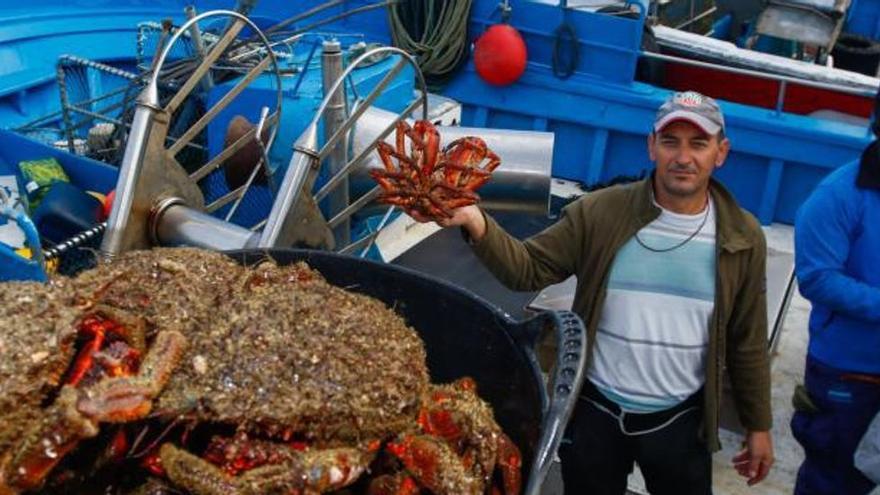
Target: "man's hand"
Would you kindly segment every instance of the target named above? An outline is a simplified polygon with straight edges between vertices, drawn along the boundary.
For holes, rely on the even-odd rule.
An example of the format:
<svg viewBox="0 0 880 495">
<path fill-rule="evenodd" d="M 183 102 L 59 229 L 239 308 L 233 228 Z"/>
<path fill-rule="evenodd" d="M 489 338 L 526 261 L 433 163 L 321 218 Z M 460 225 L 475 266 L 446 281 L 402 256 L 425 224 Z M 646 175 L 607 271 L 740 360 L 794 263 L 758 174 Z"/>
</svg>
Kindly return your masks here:
<svg viewBox="0 0 880 495">
<path fill-rule="evenodd" d="M 464 227 L 470 236 L 475 241 L 480 241 L 485 234 L 486 230 L 485 219 L 481 210 L 475 205 L 470 205 L 453 210 L 453 217 L 436 220 L 436 223 L 443 227 Z M 426 217 L 415 211 L 406 211 L 407 214 L 415 220 L 421 223 L 429 222 L 433 220 Z"/>
<path fill-rule="evenodd" d="M 767 475 L 774 462 L 771 434 L 767 431 L 754 431 L 748 433 L 746 438 L 745 447 L 737 455 L 733 457 L 733 463 L 735 468 L 740 475 L 746 477 L 748 485 L 754 485 L 762 481 Z"/>
</svg>

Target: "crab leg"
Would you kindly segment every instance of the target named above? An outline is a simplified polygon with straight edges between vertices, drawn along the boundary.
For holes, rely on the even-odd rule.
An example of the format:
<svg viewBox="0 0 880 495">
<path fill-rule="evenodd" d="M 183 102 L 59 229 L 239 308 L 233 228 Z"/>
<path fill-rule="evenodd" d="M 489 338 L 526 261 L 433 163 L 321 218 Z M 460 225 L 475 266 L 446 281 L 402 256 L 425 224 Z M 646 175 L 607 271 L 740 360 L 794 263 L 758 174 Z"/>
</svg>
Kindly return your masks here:
<svg viewBox="0 0 880 495">
<path fill-rule="evenodd" d="M 160 451 L 161 462 L 170 480 L 176 485 L 196 495 L 243 495 L 273 493 L 321 493 L 338 490 L 352 483 L 360 477 L 372 460 L 374 453 L 361 449 L 344 447 L 298 453 L 290 452 L 288 458 L 279 463 L 264 465 L 250 470 L 239 476 L 233 476 L 211 463 L 171 444 L 164 444 Z"/>
<path fill-rule="evenodd" d="M 149 413 L 152 399 L 156 397 L 167 382 L 174 367 L 181 358 L 185 345 L 185 338 L 177 331 L 164 331 L 159 333 L 141 365 L 138 375 L 130 377 L 119 377 L 106 379 L 93 386 L 78 388 L 68 384 L 62 387 L 58 398 L 46 412 L 46 419 L 25 433 L 20 448 L 13 454 L 10 464 L 7 468 L 9 485 L 22 490 L 38 488 L 46 476 L 68 452 L 74 449 L 80 440 L 93 437 L 99 433 L 98 425 L 102 422 L 121 422 L 144 417 Z"/>
<path fill-rule="evenodd" d="M 480 187 L 489 181 L 492 172 L 500 165 L 501 161 L 499 157 L 493 152 L 489 151 L 487 154 L 488 162 L 484 167 L 479 168 L 475 168 L 471 170 L 466 183 L 463 187 L 469 190 L 474 190 Z"/>
<path fill-rule="evenodd" d="M 423 398 L 423 406 L 419 413 L 418 424 L 424 433 L 448 446 L 457 454 L 465 470 L 481 482 L 483 486 L 491 486 L 496 469 L 500 475 L 502 494 L 520 494 L 521 482 L 521 455 L 517 447 L 497 425 L 487 404 L 480 399 L 476 392 L 476 383 L 471 379 L 465 378 L 448 385 L 434 386 Z"/>
<path fill-rule="evenodd" d="M 460 459 L 447 443 L 438 438 L 426 435 L 406 435 L 394 442 L 388 444 L 387 449 L 402 462 L 408 472 L 423 486 L 437 495 L 481 495 L 484 490 L 481 481 L 468 472 Z"/>
<path fill-rule="evenodd" d="M 371 482 L 367 491 L 367 495 L 418 495 L 421 491 L 415 480 L 410 476 L 403 473 L 399 473 L 395 475 L 384 475 L 374 478 Z"/>
<path fill-rule="evenodd" d="M 413 131 L 408 134 L 421 151 L 421 157 L 423 157 L 420 170 L 424 176 L 430 176 L 433 171 L 438 159 L 440 138 L 439 133 L 431 122 L 422 120 L 416 122 Z"/>
<path fill-rule="evenodd" d="M 473 192 L 456 188 L 442 183 L 437 183 L 432 189 L 427 196 L 432 206 L 443 213 L 444 216 L 448 218 L 453 216 L 453 210 L 459 207 L 474 204 L 479 201 L 479 196 Z"/>
<path fill-rule="evenodd" d="M 505 434 L 501 433 L 498 438 L 498 454 L 497 467 L 501 473 L 502 485 L 504 494 L 519 494 L 522 490 L 522 457 L 520 451 L 509 437 Z"/>
<path fill-rule="evenodd" d="M 119 376 L 129 371 L 121 359 L 119 363 L 109 363 L 107 353 L 101 354 L 101 350 L 109 336 L 113 335 L 125 342 L 128 350 L 127 354 L 136 360 L 145 350 L 145 331 L 143 319 L 129 317 L 124 313 L 105 306 L 98 305 L 89 314 L 82 318 L 79 324 L 79 333 L 90 339 L 79 352 L 68 374 L 67 383 L 73 386 L 78 386 L 94 366 L 96 359 L 104 367 L 104 371 L 112 376 Z"/>
<path fill-rule="evenodd" d="M 407 173 L 392 171 L 393 172 L 377 169 L 372 169 L 369 173 L 379 184 L 386 191 L 394 191 L 403 187 L 411 187 L 415 191 L 415 185 L 411 177 Z"/>
<path fill-rule="evenodd" d="M 395 150 L 388 144 L 381 142 L 376 144 L 387 173 L 400 173 L 414 179 L 418 176 L 419 172 L 417 165 L 417 160 Z M 391 158 L 392 157 L 398 160 L 399 167 L 395 168 Z"/>
<path fill-rule="evenodd" d="M 398 155 L 395 151 L 393 147 L 384 142 L 378 142 L 377 147 L 378 153 L 382 161 L 386 171 L 392 173 L 398 171 L 391 159 L 392 156 Z"/>
<path fill-rule="evenodd" d="M 406 135 L 411 135 L 412 129 L 406 121 L 400 119 L 396 126 L 396 135 L 395 133 L 396 141 L 396 151 L 401 155 L 406 155 L 405 139 Z"/>
</svg>

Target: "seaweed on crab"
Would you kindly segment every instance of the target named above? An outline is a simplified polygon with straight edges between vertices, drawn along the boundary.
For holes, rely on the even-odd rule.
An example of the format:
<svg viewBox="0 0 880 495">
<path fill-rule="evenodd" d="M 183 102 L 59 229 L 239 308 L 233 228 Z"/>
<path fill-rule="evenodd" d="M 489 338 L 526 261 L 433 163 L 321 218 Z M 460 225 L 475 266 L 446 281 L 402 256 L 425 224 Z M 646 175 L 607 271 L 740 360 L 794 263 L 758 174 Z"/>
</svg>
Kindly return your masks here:
<svg viewBox="0 0 880 495">
<path fill-rule="evenodd" d="M 270 262 L 251 268 L 240 267 L 221 255 L 189 249 L 133 253 L 73 280 L 60 280 L 53 286 L 27 286 L 29 296 L 19 296 L 20 286 L 0 285 L 0 321 L 13 330 L 0 338 L 0 420 L 20 428 L 0 430 L 0 494 L 39 489 L 48 477 L 57 482 L 53 487 L 74 487 L 93 473 L 70 462 L 56 469 L 85 440 L 99 452 L 98 476 L 112 471 L 114 465 L 144 467 L 139 471 L 165 480 L 157 490 L 183 490 L 193 494 L 322 493 L 352 486 L 376 495 L 432 492 L 442 494 L 520 493 L 520 454 L 495 421 L 490 407 L 477 396 L 473 380 L 438 386 L 430 385 L 423 342 L 398 314 L 374 298 L 335 287 L 304 263 L 282 267 Z M 120 481 L 124 485 L 138 484 L 137 477 Z"/>
</svg>

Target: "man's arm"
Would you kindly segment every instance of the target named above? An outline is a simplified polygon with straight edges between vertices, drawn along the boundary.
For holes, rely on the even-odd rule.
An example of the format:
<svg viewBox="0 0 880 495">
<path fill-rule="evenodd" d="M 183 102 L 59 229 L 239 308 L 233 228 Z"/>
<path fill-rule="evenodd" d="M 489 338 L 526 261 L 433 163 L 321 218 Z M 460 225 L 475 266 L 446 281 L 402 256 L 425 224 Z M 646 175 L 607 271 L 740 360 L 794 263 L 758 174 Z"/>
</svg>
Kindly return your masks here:
<svg viewBox="0 0 880 495">
<path fill-rule="evenodd" d="M 744 427 L 750 431 L 769 431 L 771 424 L 769 361 L 767 327 L 766 276 L 766 242 L 761 232 L 754 246 L 749 253 L 747 275 L 743 285 L 736 296 L 729 323 L 727 353 L 727 370 L 730 377 L 739 416 Z M 760 228 L 755 221 L 755 229 Z"/>
<path fill-rule="evenodd" d="M 803 205 L 798 213 L 795 226 L 795 242 L 796 270 L 800 291 L 806 299 L 853 318 L 871 322 L 880 322 L 880 288 L 868 285 L 846 274 L 844 268 L 849 255 L 850 245 L 858 227 L 861 216 L 857 190 L 846 191 L 833 184 L 821 184 Z"/>
<path fill-rule="evenodd" d="M 439 221 L 440 225 L 446 227 L 462 227 L 469 238 L 475 253 L 502 283 L 514 290 L 537 290 L 564 280 L 576 271 L 582 251 L 584 226 L 579 206 L 576 202 L 566 208 L 558 222 L 525 241 L 520 241 L 506 232 L 488 215 L 475 205 L 457 209 L 452 218 Z"/>
<path fill-rule="evenodd" d="M 774 462 L 772 440 L 770 433 L 772 422 L 770 390 L 770 372 L 767 333 L 766 272 L 766 243 L 762 231 L 750 255 L 747 280 L 737 295 L 731 317 L 727 353 L 727 368 L 740 421 L 747 431 L 745 448 L 734 457 L 733 462 L 737 471 L 748 479 L 748 484 L 753 485 L 763 480 Z M 760 228 L 755 221 L 755 229 Z"/>
</svg>

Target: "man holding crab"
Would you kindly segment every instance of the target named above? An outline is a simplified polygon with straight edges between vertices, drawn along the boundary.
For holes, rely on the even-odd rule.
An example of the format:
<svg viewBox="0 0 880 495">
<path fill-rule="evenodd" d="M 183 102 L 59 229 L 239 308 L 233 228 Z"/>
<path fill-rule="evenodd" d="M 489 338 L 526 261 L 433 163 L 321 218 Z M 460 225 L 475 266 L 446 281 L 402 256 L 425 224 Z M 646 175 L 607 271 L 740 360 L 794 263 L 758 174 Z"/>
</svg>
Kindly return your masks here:
<svg viewBox="0 0 880 495">
<path fill-rule="evenodd" d="M 711 453 L 721 448 L 717 435 L 723 370 L 729 373 L 739 417 L 747 432 L 745 447 L 733 460 L 736 469 L 753 485 L 764 479 L 773 463 L 765 285 L 765 240 L 759 225 L 711 175 L 715 169 L 722 166 L 730 149 L 721 112 L 715 100 L 693 92 L 674 93 L 660 108 L 648 140 L 649 155 L 656 166 L 651 176 L 643 181 L 593 192 L 566 207 L 558 223 L 524 241 L 513 238 L 475 204 L 434 217 L 442 227 L 460 226 L 477 255 L 501 281 L 514 290 L 538 290 L 577 274 L 578 279 L 573 308 L 586 321 L 591 347 L 586 381 L 560 453 L 567 493 L 625 494 L 627 477 L 637 462 L 651 494 L 711 494 Z M 419 221 L 430 220 L 420 211 L 408 210 Z"/>
</svg>

